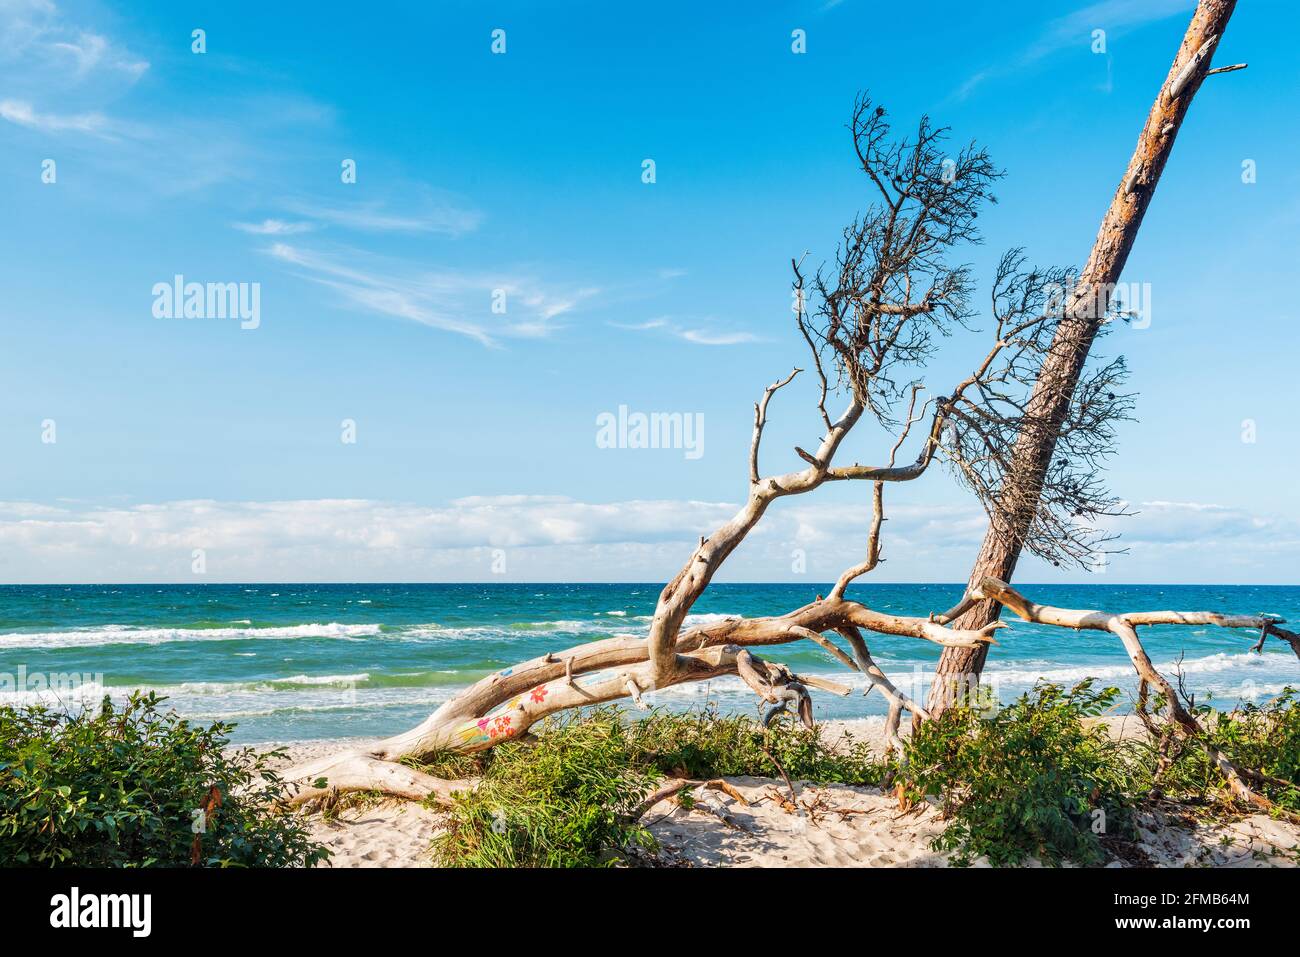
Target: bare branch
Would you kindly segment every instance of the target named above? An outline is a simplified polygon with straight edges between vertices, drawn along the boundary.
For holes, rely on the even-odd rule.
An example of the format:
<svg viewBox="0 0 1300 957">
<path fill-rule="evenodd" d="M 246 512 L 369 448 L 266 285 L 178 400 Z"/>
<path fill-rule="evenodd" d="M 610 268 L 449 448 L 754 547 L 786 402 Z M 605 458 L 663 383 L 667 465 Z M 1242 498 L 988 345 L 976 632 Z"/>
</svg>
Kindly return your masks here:
<svg viewBox="0 0 1300 957">
<path fill-rule="evenodd" d="M 788 384 L 803 370 L 796 367 L 789 376 L 770 385 L 766 388 L 760 402 L 755 404 L 754 425 L 750 455 L 750 478 L 751 484 L 756 484 L 759 480 L 759 447 L 761 439 L 762 431 L 766 423 L 767 406 L 773 394 L 781 388 Z"/>
</svg>

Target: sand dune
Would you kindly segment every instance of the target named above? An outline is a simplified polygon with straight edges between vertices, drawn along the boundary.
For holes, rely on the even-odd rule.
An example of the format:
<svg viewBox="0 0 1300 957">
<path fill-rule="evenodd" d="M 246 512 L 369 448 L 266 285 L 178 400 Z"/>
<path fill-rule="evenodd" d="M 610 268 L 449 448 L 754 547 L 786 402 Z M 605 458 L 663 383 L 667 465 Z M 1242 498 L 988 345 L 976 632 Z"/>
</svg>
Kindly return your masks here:
<svg viewBox="0 0 1300 957">
<path fill-rule="evenodd" d="M 717 788 L 696 787 L 690 809 L 672 800 L 659 801 L 643 818 L 662 848 L 651 863 L 672 866 L 719 867 L 948 867 L 948 855 L 932 850 L 931 842 L 944 828 L 935 809 L 925 804 L 902 814 L 895 799 L 875 788 L 793 782 L 794 793 L 778 778 L 738 777 L 727 780 L 741 800 Z M 1107 866 L 1205 867 L 1296 866 L 1300 861 L 1300 827 L 1257 814 L 1208 824 L 1180 820 L 1161 814 L 1144 814 L 1140 820 L 1140 841 Z M 438 813 L 410 803 L 389 801 L 348 809 L 329 822 L 317 814 L 311 818 L 312 835 L 331 849 L 333 867 L 433 867 L 429 845 L 438 828 Z M 301 760 L 358 743 L 333 741 L 287 745 L 291 760 Z M 828 740 L 848 729 L 855 737 L 874 740 L 879 727 L 875 722 L 828 722 Z M 1114 734 L 1130 734 L 1132 722 L 1115 719 L 1110 722 Z"/>
</svg>

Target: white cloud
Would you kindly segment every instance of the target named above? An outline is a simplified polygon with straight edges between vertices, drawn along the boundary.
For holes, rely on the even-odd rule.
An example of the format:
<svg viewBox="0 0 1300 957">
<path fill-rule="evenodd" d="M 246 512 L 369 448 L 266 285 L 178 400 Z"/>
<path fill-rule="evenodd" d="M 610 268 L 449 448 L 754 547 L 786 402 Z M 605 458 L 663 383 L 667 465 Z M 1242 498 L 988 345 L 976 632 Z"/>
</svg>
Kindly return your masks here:
<svg viewBox="0 0 1300 957">
<path fill-rule="evenodd" d="M 301 269 L 304 276 L 339 293 L 346 304 L 357 309 L 408 320 L 472 338 L 486 345 L 495 345 L 500 338 L 541 338 L 557 329 L 555 321 L 599 293 L 594 287 L 576 287 L 558 292 L 529 277 L 519 275 L 420 270 L 403 263 L 379 261 L 372 267 L 342 264 L 336 257 L 278 242 L 265 250 L 269 256 Z M 348 263 L 358 263 L 367 257 L 352 249 L 347 255 Z M 492 312 L 498 292 L 504 295 L 504 312 Z"/>
<path fill-rule="evenodd" d="M 953 95 L 959 100 L 966 98 L 989 79 L 1017 72 L 1072 46 L 1087 50 L 1091 40 L 1091 32 L 1096 29 L 1106 30 L 1108 43 L 1137 28 L 1188 10 L 1195 6 L 1195 0 L 1102 0 L 1049 21 L 1033 41 L 1019 52 L 1009 54 L 998 63 L 977 71 L 963 82 Z"/>
<path fill-rule="evenodd" d="M 719 330 L 710 326 L 688 325 L 677 322 L 670 317 L 661 317 L 636 324 L 610 323 L 616 327 L 634 331 L 658 332 L 693 344 L 711 346 L 727 346 L 761 341 L 758 337 L 748 332 Z"/>
<path fill-rule="evenodd" d="M 250 223 L 238 222 L 233 224 L 235 229 L 255 235 L 291 235 L 311 231 L 315 228 L 314 224 L 302 222 L 289 222 L 277 219 L 268 218 L 259 223 Z"/>
<path fill-rule="evenodd" d="M 121 71 L 133 78 L 138 78 L 151 66 L 147 61 L 136 59 L 125 52 L 116 48 L 103 36 L 83 31 L 73 40 L 57 41 L 50 43 L 50 49 L 71 59 L 76 73 L 83 76 L 100 67 Z"/>
<path fill-rule="evenodd" d="M 17 125 L 47 133 L 71 131 L 85 133 L 103 137 L 111 136 L 109 119 L 98 113 L 89 113 L 70 115 L 63 115 L 37 112 L 29 102 L 7 99 L 0 102 L 0 118 Z"/>
<path fill-rule="evenodd" d="M 180 501 L 117 507 L 0 502 L 0 580 L 19 582 L 71 582 L 192 581 L 192 550 L 205 550 L 208 581 L 437 581 L 503 580 L 492 574 L 493 550 L 504 550 L 509 581 L 664 581 L 676 572 L 700 538 L 734 515 L 738 503 L 638 499 L 607 503 L 580 502 L 560 495 L 468 496 L 438 507 L 358 499 L 295 500 L 262 502 Z M 1066 575 L 1027 561 L 1017 578 L 1024 582 L 1051 580 L 1237 582 L 1286 582 L 1300 552 L 1296 524 L 1239 511 L 1148 503 L 1124 528 L 1133 555 L 1114 558 L 1106 578 Z M 861 556 L 869 514 L 868 502 L 804 502 L 796 499 L 777 503 L 724 567 L 723 581 L 789 580 L 828 581 Z M 892 504 L 883 542 L 884 562 L 874 581 L 963 581 L 984 532 L 984 518 L 975 506 Z M 801 576 L 790 572 L 795 548 L 803 551 L 808 573 Z"/>
<path fill-rule="evenodd" d="M 122 91 L 134 85 L 150 66 L 147 61 L 133 54 L 101 34 L 66 21 L 53 3 L 46 0 L 0 0 L 0 87 L 8 96 L 0 105 L 0 118 L 46 135 L 85 134 L 111 139 L 120 125 L 103 114 L 103 105 Z"/>
<path fill-rule="evenodd" d="M 3 0 L 0 4 L 0 62 L 11 62 L 29 71 L 56 75 L 63 79 L 81 80 L 93 74 L 117 74 L 134 83 L 149 67 L 149 63 L 100 34 L 67 22 L 51 0 Z"/>
<path fill-rule="evenodd" d="M 674 552 L 731 513 L 729 506 L 700 502 L 633 501 L 614 504 L 590 504 L 553 496 L 470 497 L 439 508 L 361 500 L 325 500 L 254 502 L 181 501 L 118 508 L 54 507 L 24 503 L 0 504 L 0 574 L 7 580 L 111 581 L 189 580 L 192 549 L 204 549 L 213 579 L 264 580 L 285 575 L 301 580 L 321 579 L 418 580 L 425 578 L 490 578 L 490 549 L 505 549 L 512 553 L 557 549 L 581 557 L 607 546 L 674 544 Z"/>
<path fill-rule="evenodd" d="M 732 345 L 758 341 L 757 337 L 749 333 L 739 332 L 717 332 L 700 328 L 687 328 L 675 333 L 688 342 L 703 345 Z"/>
<path fill-rule="evenodd" d="M 481 212 L 463 207 L 450 198 L 425 188 L 418 191 L 418 195 L 403 203 L 403 212 L 390 212 L 382 202 L 371 202 L 331 205 L 292 201 L 285 204 L 289 210 L 301 216 L 344 228 L 365 232 L 432 233 L 455 237 L 476 230 L 483 219 Z"/>
<path fill-rule="evenodd" d="M 1212 551 L 1229 545 L 1238 546 L 1249 540 L 1257 540 L 1261 546 L 1276 547 L 1282 544 L 1300 545 L 1300 528 L 1292 521 L 1254 514 L 1245 509 L 1214 504 L 1162 501 L 1144 501 L 1134 509 L 1137 513 L 1131 522 L 1122 521 L 1112 525 L 1123 532 L 1125 542 L 1134 548 L 1150 546 L 1196 548 Z"/>
</svg>

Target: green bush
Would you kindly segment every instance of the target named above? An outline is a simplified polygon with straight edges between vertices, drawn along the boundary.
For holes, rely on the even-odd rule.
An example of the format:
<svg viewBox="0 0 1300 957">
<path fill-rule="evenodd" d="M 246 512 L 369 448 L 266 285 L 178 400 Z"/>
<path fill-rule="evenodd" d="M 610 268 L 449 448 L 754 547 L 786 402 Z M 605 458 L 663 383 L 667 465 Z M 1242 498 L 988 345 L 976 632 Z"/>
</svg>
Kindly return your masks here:
<svg viewBox="0 0 1300 957">
<path fill-rule="evenodd" d="M 198 866 L 309 866 L 327 859 L 328 851 L 310 841 L 304 827 L 294 817 L 276 813 L 286 788 L 268 765 L 279 754 L 257 754 L 250 749 L 227 750 L 230 723 L 198 727 L 159 707 L 162 697 L 137 693 L 117 712 L 106 697 L 100 709 L 70 715 L 40 707 L 0 708 L 0 866 L 148 867 L 193 865 L 195 811 L 206 801 L 213 808 L 198 842 Z M 213 787 L 219 791 L 220 805 L 213 802 Z"/>
<path fill-rule="evenodd" d="M 1119 693 L 1114 687 L 1094 691 L 1090 679 L 1067 691 L 1050 684 L 1039 685 L 1010 705 L 987 714 L 964 709 L 947 710 L 939 719 L 924 723 L 908 744 L 906 766 L 899 769 L 899 782 L 910 799 L 939 798 L 947 825 L 933 848 L 953 852 L 953 863 L 963 867 L 982 854 L 996 866 L 1014 865 L 1033 855 L 1052 865 L 1066 860 L 1094 866 L 1105 858 L 1093 821 L 1104 821 L 1104 832 L 1119 837 L 1132 832 L 1132 800 L 1126 795 L 1122 763 L 1115 758 L 1118 747 L 1103 727 L 1084 727 L 1083 718 L 1098 716 L 1113 704 Z"/>
<path fill-rule="evenodd" d="M 865 746 L 846 740 L 835 750 L 822 741 L 821 732 L 782 722 L 766 730 L 751 717 L 718 715 L 713 709 L 683 715 L 663 711 L 632 721 L 618 708 L 596 708 L 550 720 L 533 741 L 505 743 L 477 757 L 471 767 L 463 756 L 436 755 L 426 759 L 423 770 L 458 777 L 478 774 L 482 783 L 471 793 L 460 795 L 446 816 L 447 830 L 435 839 L 435 857 L 446 866 L 498 867 L 503 866 L 579 867 L 604 866 L 626 862 L 628 849 L 653 847 L 649 833 L 629 816 L 664 776 L 700 779 L 740 775 L 777 776 L 782 768 L 793 779 L 860 784 L 879 782 L 885 765 L 873 760 Z"/>
<path fill-rule="evenodd" d="M 721 715 L 711 708 L 687 714 L 659 711 L 634 723 L 629 730 L 636 756 L 666 775 L 693 778 L 740 776 L 777 776 L 782 769 L 793 780 L 808 780 L 823 784 L 879 785 L 888 767 L 863 743 L 846 734 L 832 744 L 824 741 L 821 725 L 809 730 L 792 720 L 779 720 L 766 729 L 751 717 L 740 715 Z"/>
<path fill-rule="evenodd" d="M 1264 706 L 1247 702 L 1230 711 L 1216 711 L 1207 704 L 1198 705 L 1194 710 L 1205 732 L 1206 741 L 1242 768 L 1261 773 L 1265 779 L 1248 778 L 1247 784 L 1285 810 L 1300 812 L 1300 706 L 1296 689 L 1288 687 Z M 1224 779 L 1203 748 L 1189 741 L 1159 780 L 1150 782 L 1171 798 L 1186 802 L 1215 802 L 1228 796 Z"/>
<path fill-rule="evenodd" d="M 628 846 L 651 846 L 648 833 L 627 816 L 651 790 L 657 779 L 650 769 L 635 768 L 626 726 L 614 712 L 600 711 L 593 715 L 571 714 L 548 722 L 544 733 L 534 741 L 502 743 L 480 760 L 483 775 L 478 788 L 458 796 L 446 816 L 446 829 L 434 839 L 435 858 L 445 866 L 486 867 L 596 867 L 618 863 Z"/>
</svg>

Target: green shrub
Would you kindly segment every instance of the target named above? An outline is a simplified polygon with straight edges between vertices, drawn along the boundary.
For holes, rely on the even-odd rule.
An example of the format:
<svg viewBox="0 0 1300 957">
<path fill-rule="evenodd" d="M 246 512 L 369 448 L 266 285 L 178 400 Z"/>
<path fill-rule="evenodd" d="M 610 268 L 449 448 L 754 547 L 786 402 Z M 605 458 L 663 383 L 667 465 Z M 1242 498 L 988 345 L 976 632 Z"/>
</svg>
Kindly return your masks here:
<svg viewBox="0 0 1300 957">
<path fill-rule="evenodd" d="M 998 867 L 1017 863 L 1032 855 L 1054 865 L 1065 859 L 1093 866 L 1105 858 L 1097 835 L 1093 831 L 1094 820 L 1105 821 L 1104 833 L 1120 836 L 1132 831 L 1132 800 L 1125 795 L 1122 764 L 1116 760 L 1117 747 L 1103 727 L 1085 727 L 1082 718 L 1098 716 L 1113 704 L 1119 693 L 1114 687 L 1094 691 L 1090 679 L 1067 691 L 1055 685 L 1041 684 L 1008 706 L 984 715 L 967 709 L 948 710 L 938 719 L 924 723 L 908 744 L 906 766 L 900 769 L 898 779 L 910 799 L 939 798 L 948 825 L 933 848 L 953 852 L 953 863 L 963 867 L 982 854 Z"/>
<path fill-rule="evenodd" d="M 276 813 L 285 786 L 267 765 L 278 753 L 258 755 L 250 749 L 226 750 L 233 725 L 217 723 L 203 729 L 158 708 L 163 698 L 137 693 L 117 712 L 106 697 L 100 709 L 70 715 L 40 707 L 0 708 L 0 866 L 146 867 L 192 865 L 194 812 L 206 801 L 213 808 L 198 842 L 198 866 L 309 866 L 327 859 L 328 851 L 310 841 L 303 826 L 292 817 Z M 213 787 L 219 790 L 220 805 L 212 801 Z"/>
<path fill-rule="evenodd" d="M 629 732 L 638 759 L 650 763 L 661 773 L 690 778 L 741 776 L 777 776 L 782 769 L 793 780 L 860 785 L 879 785 L 887 769 L 866 744 L 846 734 L 829 745 L 823 738 L 821 725 L 809 730 L 792 720 L 779 720 L 766 729 L 753 718 L 742 715 L 721 715 L 711 708 L 685 714 L 659 711 L 634 723 Z"/>
<path fill-rule="evenodd" d="M 1249 778 L 1246 783 L 1282 808 L 1294 812 L 1300 811 L 1300 707 L 1296 689 L 1289 687 L 1265 705 L 1247 702 L 1230 711 L 1216 711 L 1205 703 L 1193 709 L 1206 733 L 1206 741 L 1242 768 L 1262 773 L 1266 779 Z M 1222 773 L 1214 766 L 1205 750 L 1194 742 L 1187 742 L 1158 782 L 1150 782 L 1171 798 L 1182 801 L 1213 802 L 1223 799 L 1228 794 Z"/>
<path fill-rule="evenodd" d="M 793 779 L 861 784 L 878 782 L 886 767 L 873 759 L 865 746 L 846 739 L 835 750 L 822 741 L 820 729 L 807 730 L 787 722 L 765 729 L 751 717 L 718 715 L 713 709 L 685 714 L 660 711 L 634 721 L 618 708 L 596 708 L 549 720 L 535 740 L 505 743 L 477 757 L 472 767 L 463 756 L 435 755 L 420 766 L 429 772 L 458 777 L 479 774 L 482 782 L 472 793 L 459 795 L 446 817 L 447 829 L 435 839 L 435 856 L 444 866 L 498 866 L 587 867 L 617 864 L 627 860 L 627 849 L 654 846 L 647 831 L 628 817 L 664 776 L 700 779 L 740 775 L 777 776 L 782 768 Z"/>
<path fill-rule="evenodd" d="M 478 788 L 458 796 L 446 816 L 446 828 L 434 841 L 435 858 L 445 866 L 488 867 L 595 867 L 618 863 L 628 846 L 651 846 L 648 832 L 627 817 L 657 782 L 652 770 L 635 768 L 626 727 L 613 712 L 600 711 L 594 714 L 573 713 L 547 722 L 545 732 L 535 740 L 503 742 L 480 760 L 483 774 Z"/>
</svg>

